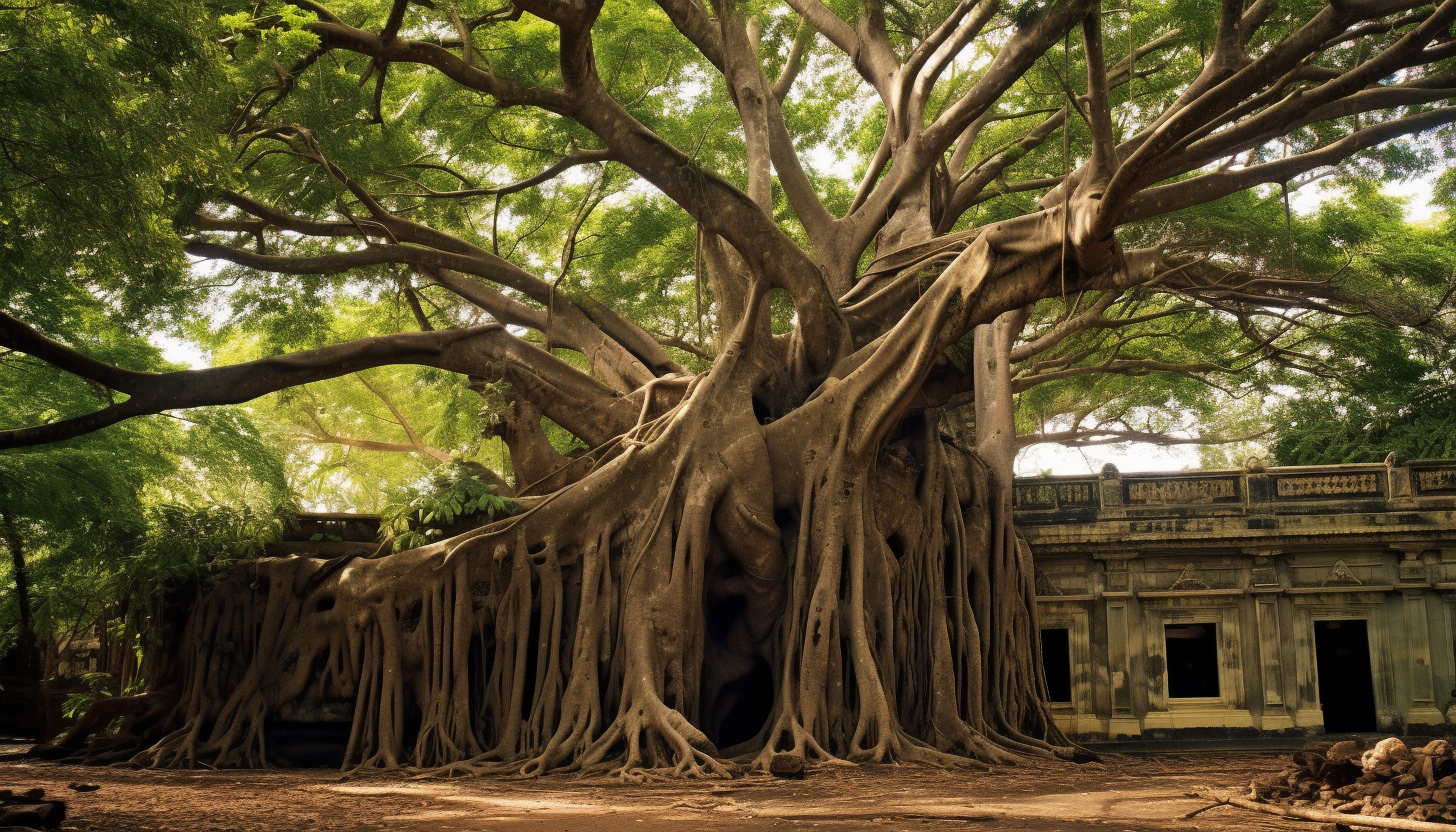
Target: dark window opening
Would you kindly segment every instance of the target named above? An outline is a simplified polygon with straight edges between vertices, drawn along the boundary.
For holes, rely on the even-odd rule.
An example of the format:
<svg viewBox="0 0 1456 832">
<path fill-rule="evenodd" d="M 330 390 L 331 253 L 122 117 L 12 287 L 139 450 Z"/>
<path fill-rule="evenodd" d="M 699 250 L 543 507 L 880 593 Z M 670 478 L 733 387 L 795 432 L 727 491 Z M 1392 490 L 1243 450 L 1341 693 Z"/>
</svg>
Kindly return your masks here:
<svg viewBox="0 0 1456 832">
<path fill-rule="evenodd" d="M 1165 624 L 1166 660 L 1169 698 L 1197 698 L 1216 697 L 1220 695 L 1217 638 L 1217 625 L 1213 623 Z"/>
<path fill-rule="evenodd" d="M 1071 703 L 1072 697 L 1069 633 L 1068 628 L 1049 628 L 1041 630 L 1042 661 L 1047 685 L 1048 701 L 1055 703 Z"/>
<path fill-rule="evenodd" d="M 1317 681 L 1326 732 L 1375 731 L 1377 726 L 1367 626 L 1365 619 L 1315 621 L 1315 640 Z"/>
</svg>

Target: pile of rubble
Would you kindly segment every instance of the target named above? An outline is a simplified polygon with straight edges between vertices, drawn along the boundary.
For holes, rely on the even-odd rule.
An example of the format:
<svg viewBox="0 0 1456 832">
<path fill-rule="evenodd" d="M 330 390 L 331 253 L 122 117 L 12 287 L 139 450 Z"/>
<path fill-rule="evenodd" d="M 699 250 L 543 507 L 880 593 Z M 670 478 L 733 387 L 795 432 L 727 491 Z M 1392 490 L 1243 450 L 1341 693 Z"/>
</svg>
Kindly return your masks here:
<svg viewBox="0 0 1456 832">
<path fill-rule="evenodd" d="M 1324 746 L 1308 746 L 1293 754 L 1294 767 L 1250 784 L 1250 799 L 1256 802 L 1282 804 L 1351 815 L 1405 819 L 1415 821 L 1456 824 L 1456 759 L 1451 742 L 1439 738 L 1422 747 L 1410 748 L 1398 738 L 1388 738 L 1367 749 L 1351 740 Z"/>
</svg>

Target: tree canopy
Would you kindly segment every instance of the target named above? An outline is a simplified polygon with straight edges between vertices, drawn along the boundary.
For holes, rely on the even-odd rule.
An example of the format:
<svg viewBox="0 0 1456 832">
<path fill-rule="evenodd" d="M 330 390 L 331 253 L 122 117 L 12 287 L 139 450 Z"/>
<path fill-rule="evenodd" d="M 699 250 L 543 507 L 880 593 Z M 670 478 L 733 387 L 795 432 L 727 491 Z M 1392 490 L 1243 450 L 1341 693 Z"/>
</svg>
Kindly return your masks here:
<svg viewBox="0 0 1456 832">
<path fill-rule="evenodd" d="M 1201 212 L 1186 212 L 1171 249 L 1180 269 L 1127 292 L 1107 292 L 1074 299 L 1072 310 L 1056 298 L 1040 304 L 1011 355 L 1018 401 L 1018 446 L 1053 441 L 1077 447 L 1135 442 L 1213 445 L 1250 442 L 1270 448 L 1279 464 L 1321 464 L 1381 460 L 1392 450 L 1405 459 L 1449 453 L 1440 415 L 1452 352 L 1452 296 L 1456 289 L 1450 221 L 1444 214 L 1428 221 L 1406 221 L 1401 201 L 1380 194 L 1368 178 L 1344 176 L 1345 187 L 1308 215 L 1287 214 L 1280 191 L 1227 198 Z M 1358 450 L 1332 438 L 1341 431 L 1371 432 Z M 1374 427 L 1393 420 L 1412 428 L 1399 439 Z"/>
<path fill-rule="evenodd" d="M 352 711 L 345 765 L 540 772 L 563 768 L 723 776 L 776 758 L 958 762 L 1075 754 L 1042 703 L 1030 562 L 1010 520 L 1009 463 L 1017 432 L 1015 402 L 1080 428 L 1125 408 L 1174 407 L 1107 379 L 1152 371 L 1213 379 L 1257 355 L 1278 372 L 1310 374 L 1367 350 L 1370 315 L 1434 339 L 1449 322 L 1450 255 L 1441 234 L 1405 227 L 1368 183 L 1420 174 L 1449 156 L 1456 87 L 1456 0 L 1227 0 L 1218 4 L 927 2 L 513 0 L 505 5 L 429 0 L 94 4 L 64 1 L 0 10 L 0 185 L 5 232 L 0 345 L 38 377 L 54 404 L 9 414 L 0 447 L 16 449 L 112 436 L 144 419 L 262 398 L 305 441 L 294 460 L 320 488 L 339 487 L 339 454 L 372 448 L 466 466 L 513 515 L 476 531 L 372 560 L 267 559 L 232 571 L 193 610 L 179 661 L 157 671 L 122 735 L 92 754 L 165 765 L 263 763 L 269 715 Z M 1347 202 L 1295 223 L 1283 193 L 1329 175 L 1358 183 Z M 134 337 L 163 328 L 210 349 L 214 367 L 164 368 Z M 423 472 L 398 465 L 372 478 L 406 486 Z"/>
</svg>

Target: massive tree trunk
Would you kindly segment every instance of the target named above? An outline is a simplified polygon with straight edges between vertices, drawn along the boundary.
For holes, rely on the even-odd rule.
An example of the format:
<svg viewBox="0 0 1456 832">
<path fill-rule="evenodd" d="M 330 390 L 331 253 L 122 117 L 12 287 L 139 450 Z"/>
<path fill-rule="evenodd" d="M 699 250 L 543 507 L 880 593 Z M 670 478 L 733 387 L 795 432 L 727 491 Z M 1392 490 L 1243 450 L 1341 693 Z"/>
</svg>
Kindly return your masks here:
<svg viewBox="0 0 1456 832">
<path fill-rule="evenodd" d="M 198 603 L 184 637 L 181 695 L 174 722 L 139 759 L 152 765 L 264 765 L 269 759 L 264 726 L 279 715 L 352 708 L 347 767 L 410 765 L 443 771 L 609 769 L 629 778 L 655 773 L 733 774 L 732 758 L 762 766 L 779 753 L 813 760 L 979 762 L 1072 752 L 1045 709 L 1035 649 L 1031 571 L 1012 529 L 1005 477 L 943 431 L 938 408 L 912 406 L 948 348 L 985 317 L 988 276 L 1035 291 L 1052 271 L 1059 244 L 1036 216 L 971 243 L 890 332 L 849 358 L 794 410 L 764 425 L 755 413 L 753 393 L 764 377 L 758 351 L 774 348 L 749 313 L 716 362 L 670 409 L 631 428 L 588 476 L 543 498 L 526 498 L 521 515 L 443 543 L 370 560 L 265 559 L 240 568 Z"/>
</svg>

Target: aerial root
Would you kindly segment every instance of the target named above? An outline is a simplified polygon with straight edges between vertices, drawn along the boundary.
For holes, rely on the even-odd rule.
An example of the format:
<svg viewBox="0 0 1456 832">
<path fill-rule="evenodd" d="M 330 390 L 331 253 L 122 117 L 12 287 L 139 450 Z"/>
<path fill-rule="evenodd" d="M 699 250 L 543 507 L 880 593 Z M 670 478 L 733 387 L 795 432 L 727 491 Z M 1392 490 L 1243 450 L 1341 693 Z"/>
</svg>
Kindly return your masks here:
<svg viewBox="0 0 1456 832">
<path fill-rule="evenodd" d="M 519 766 L 513 762 L 486 759 L 489 755 L 481 755 L 480 757 L 459 761 L 415 771 L 410 775 L 410 779 L 445 779 L 461 777 L 474 777 L 487 776 L 504 777 L 508 779 L 531 779 L 537 775 L 524 775 L 519 770 Z"/>
<path fill-rule="evenodd" d="M 405 768 L 410 777 L 537 776 L 553 772 L 602 772 L 626 782 L 741 775 L 692 721 L 712 709 L 702 701 L 703 627 L 704 565 L 712 557 L 741 557 L 716 548 L 717 461 L 704 474 L 682 457 L 663 457 L 649 469 L 666 472 L 629 523 L 582 531 L 517 519 L 489 540 L 477 535 L 449 550 L 370 561 L 352 572 L 360 590 L 327 583 L 342 609 L 367 600 L 373 610 L 326 636 L 312 616 L 316 599 L 295 594 L 298 565 L 266 561 L 275 590 L 264 616 L 248 611 L 253 600 L 242 577 L 205 605 L 190 638 L 199 655 L 182 709 L 185 724 L 136 758 L 154 766 L 267 764 L 262 726 L 278 690 L 263 683 L 261 674 L 330 653 L 326 698 L 354 697 L 356 713 L 346 754 L 350 772 Z M 940 435 L 925 429 L 937 464 L 887 484 L 899 491 L 878 491 L 874 464 L 825 448 L 802 488 L 795 557 L 763 585 L 782 578 L 782 622 L 754 634 L 755 659 L 777 663 L 773 716 L 755 755 L 737 758 L 762 772 L 782 753 L 818 766 L 900 762 L 984 769 L 1025 756 L 1057 756 L 1072 751 L 1035 738 L 1059 739 L 1048 715 L 1035 712 L 1032 655 L 1016 641 L 1034 629 L 1028 605 L 994 601 L 993 575 L 1017 575 L 1027 567 L 1005 549 L 1009 538 L 989 510 L 982 527 L 970 528 L 962 513 L 978 510 L 968 495 L 957 494 Z M 759 549 L 779 554 L 770 519 Z M 634 450 L 628 461 L 648 460 L 655 444 Z M 406 709 L 417 728 L 406 742 Z M 923 491 L 927 476 L 942 489 Z M 227 642 L 226 660 L 211 656 Z M 1001 635 L 983 640 L 980 627 Z"/>
<path fill-rule="evenodd" d="M 681 714 L 665 705 L 654 695 L 639 695 L 623 705 L 616 720 L 592 746 L 580 763 L 583 770 L 603 763 L 619 743 L 625 742 L 626 748 L 621 764 L 609 769 L 608 774 L 630 783 L 652 782 L 667 777 L 712 778 L 733 779 L 738 773 L 735 766 L 718 759 L 717 752 L 707 737 Z"/>
<path fill-rule="evenodd" d="M 968 768 L 984 771 L 991 771 L 992 764 L 976 757 L 954 754 L 939 750 L 908 735 L 904 735 L 901 745 L 901 759 L 907 762 L 917 762 L 932 765 L 956 768 Z"/>
</svg>

